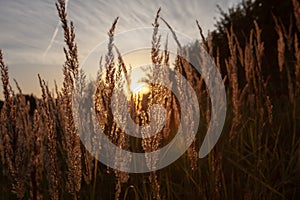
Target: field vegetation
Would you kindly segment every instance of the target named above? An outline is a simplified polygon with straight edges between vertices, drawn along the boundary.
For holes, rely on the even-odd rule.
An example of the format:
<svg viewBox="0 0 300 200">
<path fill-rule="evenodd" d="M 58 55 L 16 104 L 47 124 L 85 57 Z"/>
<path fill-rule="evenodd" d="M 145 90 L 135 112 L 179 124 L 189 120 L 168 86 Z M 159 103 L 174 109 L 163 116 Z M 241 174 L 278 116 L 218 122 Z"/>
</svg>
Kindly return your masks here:
<svg viewBox="0 0 300 200">
<path fill-rule="evenodd" d="M 142 93 L 130 92 L 130 109 L 132 118 L 138 125 L 147 125 L 154 117 L 160 117 L 159 113 L 149 115 L 148 108 L 155 103 L 165 106 L 167 113 L 166 124 L 160 132 L 152 137 L 139 139 L 129 136 L 117 126 L 112 113 L 111 100 L 113 89 L 123 75 L 126 79 L 125 84 L 130 85 L 130 66 L 126 66 L 114 40 L 114 35 L 117 30 L 118 18 L 116 18 L 108 32 L 109 44 L 102 65 L 106 70 L 95 82 L 86 82 L 86 76 L 80 68 L 75 33 L 75 25 L 67 19 L 64 0 L 58 0 L 56 4 L 64 33 L 65 48 L 64 46 L 65 61 L 63 68 L 64 81 L 62 87 L 56 86 L 54 94 L 43 78 L 38 75 L 38 79 L 42 93 L 42 98 L 23 94 L 21 87 L 15 79 L 17 91 L 12 90 L 8 67 L 4 61 L 4 53 L 0 50 L 0 67 L 3 90 L 4 102 L 0 104 L 1 111 L 0 122 L 0 199 L 195 199 L 295 199 L 299 198 L 300 154 L 300 34 L 300 3 L 295 0 L 284 1 L 283 11 L 278 11 L 275 5 L 273 13 L 264 12 L 274 26 L 268 28 L 259 9 L 272 3 L 268 1 L 245 1 L 227 13 L 221 10 L 223 18 L 217 23 L 217 30 L 205 37 L 198 22 L 195 23 L 195 30 L 199 30 L 199 40 L 192 44 L 182 47 L 175 34 L 169 38 L 179 43 L 175 63 L 171 63 L 167 42 L 160 41 L 159 28 L 163 25 L 167 25 L 172 33 L 174 27 L 161 17 L 159 9 L 154 18 L 150 57 L 155 68 L 148 76 L 155 79 L 161 67 L 171 66 L 189 81 L 197 95 L 199 103 L 201 119 L 196 139 L 184 155 L 171 165 L 161 170 L 142 174 L 132 174 L 111 169 L 97 161 L 82 145 L 75 122 L 85 122 L 84 130 L 98 133 L 95 123 L 99 123 L 107 137 L 120 148 L 136 152 L 148 152 L 155 151 L 169 142 L 176 133 L 180 119 L 180 103 L 171 91 L 157 84 L 152 84 Z M 219 142 L 205 158 L 199 159 L 198 152 L 211 119 L 211 107 L 209 93 L 201 75 L 181 55 L 189 55 L 191 59 L 200 60 L 200 47 L 205 49 L 212 57 L 221 73 L 226 88 L 227 102 L 227 114 L 224 128 Z M 80 114 L 76 116 L 72 115 L 74 87 L 77 89 L 76 94 L 87 95 L 84 104 L 96 109 L 96 116 Z M 288 14 L 288 20 L 275 12 Z M 97 141 L 97 134 L 91 136 L 90 141 Z M 179 87 L 180 82 L 174 82 L 172 88 Z M 91 87 L 95 87 L 95 94 L 89 94 Z M 190 105 L 189 109 L 192 113 L 195 105 Z M 128 102 L 118 101 L 118 105 Z M 246 25 L 249 30 L 241 28 Z M 171 73 L 163 76 L 171 77 Z M 152 160 L 149 164 L 157 162 Z"/>
</svg>

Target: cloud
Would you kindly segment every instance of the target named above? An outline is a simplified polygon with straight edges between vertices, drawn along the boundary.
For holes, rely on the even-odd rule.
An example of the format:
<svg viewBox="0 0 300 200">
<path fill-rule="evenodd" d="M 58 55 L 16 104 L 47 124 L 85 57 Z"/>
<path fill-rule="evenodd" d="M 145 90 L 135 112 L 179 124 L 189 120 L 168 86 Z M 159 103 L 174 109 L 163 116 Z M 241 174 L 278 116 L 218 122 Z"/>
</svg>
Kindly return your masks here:
<svg viewBox="0 0 300 200">
<path fill-rule="evenodd" d="M 195 25 L 195 20 L 198 19 L 205 32 L 214 28 L 214 17 L 218 17 L 218 12 L 215 5 L 218 4 L 226 10 L 227 6 L 240 0 L 231 0 L 229 1 L 217 0 L 208 1 L 204 0 L 190 0 L 186 1 L 176 0 L 158 0 L 146 1 L 134 0 L 128 1 L 112 0 L 108 1 L 100 0 L 96 1 L 92 0 L 70 0 L 68 3 L 68 18 L 74 21 L 76 34 L 76 39 L 79 49 L 79 59 L 83 60 L 95 46 L 107 38 L 107 32 L 116 16 L 121 17 L 117 27 L 117 33 L 126 31 L 131 29 L 151 26 L 158 7 L 162 7 L 162 16 L 178 31 L 188 35 L 194 38 L 199 38 L 197 27 Z M 0 47 L 4 52 L 5 60 L 13 69 L 12 76 L 20 78 L 19 82 L 22 82 L 22 87 L 29 91 L 37 86 L 25 80 L 22 76 L 25 71 L 28 76 L 35 77 L 37 73 L 42 73 L 46 71 L 44 66 L 51 67 L 53 73 L 46 76 L 49 82 L 61 76 L 61 66 L 64 61 L 63 48 L 63 34 L 61 29 L 58 24 L 58 18 L 54 0 L 27 0 L 25 4 L 23 0 L 6 1 L 0 0 Z M 38 66 L 42 68 L 32 68 L 33 65 Z"/>
</svg>

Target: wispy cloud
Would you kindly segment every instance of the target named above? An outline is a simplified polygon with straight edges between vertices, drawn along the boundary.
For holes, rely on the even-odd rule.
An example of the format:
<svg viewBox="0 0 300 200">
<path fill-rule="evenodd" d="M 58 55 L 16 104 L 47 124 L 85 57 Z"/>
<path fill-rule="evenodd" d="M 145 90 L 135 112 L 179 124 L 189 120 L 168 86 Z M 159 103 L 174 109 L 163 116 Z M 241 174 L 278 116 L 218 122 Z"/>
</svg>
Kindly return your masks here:
<svg viewBox="0 0 300 200">
<path fill-rule="evenodd" d="M 82 62 L 96 45 L 103 41 L 107 38 L 107 32 L 114 18 L 119 16 L 120 18 L 117 29 L 118 33 L 130 30 L 131 29 L 151 26 L 155 14 L 158 8 L 162 7 L 162 16 L 178 31 L 188 35 L 194 38 L 199 38 L 197 27 L 195 25 L 195 20 L 198 19 L 205 32 L 214 28 L 214 17 L 218 17 L 217 3 L 225 9 L 234 2 L 238 2 L 241 0 L 228 0 L 230 1 L 216 0 L 209 1 L 203 0 L 189 0 L 185 1 L 177 0 L 160 0 L 144 1 L 134 0 L 128 1 L 112 0 L 108 1 L 104 0 L 84 0 L 86 1 L 75 0 L 69 1 L 67 0 L 68 16 L 74 22 L 79 50 L 79 58 Z M 64 61 L 64 57 L 62 49 L 63 45 L 63 35 L 60 28 L 54 0 L 27 0 L 25 4 L 23 0 L 18 0 L 10 1 L 0 0 L 0 48 L 4 49 L 5 60 L 11 69 L 11 76 L 15 78 L 19 78 L 22 83 L 22 87 L 29 91 L 34 91 L 36 87 L 36 80 L 31 77 L 36 77 L 37 72 L 42 74 L 46 71 L 45 69 L 50 67 L 56 70 L 51 70 L 52 74 L 46 74 L 50 84 L 55 78 L 59 84 L 62 79 L 61 70 L 61 65 Z M 29 81 L 22 76 L 25 72 L 32 79 Z M 33 66 L 40 66 L 40 68 L 32 67 Z"/>
</svg>

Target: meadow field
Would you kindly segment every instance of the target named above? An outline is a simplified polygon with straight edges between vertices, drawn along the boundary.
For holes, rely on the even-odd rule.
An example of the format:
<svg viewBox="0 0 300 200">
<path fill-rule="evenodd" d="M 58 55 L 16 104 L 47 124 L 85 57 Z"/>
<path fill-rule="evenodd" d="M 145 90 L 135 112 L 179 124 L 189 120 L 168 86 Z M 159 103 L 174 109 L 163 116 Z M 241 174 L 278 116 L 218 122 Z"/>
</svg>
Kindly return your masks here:
<svg viewBox="0 0 300 200">
<path fill-rule="evenodd" d="M 188 105 L 187 109 L 192 117 L 196 107 L 200 107 L 200 120 L 196 138 L 186 152 L 172 164 L 162 169 L 145 173 L 132 173 L 124 172 L 108 167 L 97 160 L 86 148 L 80 139 L 77 124 L 82 124 L 81 129 L 94 133 L 89 139 L 92 147 L 97 148 L 103 144 L 96 143 L 99 126 L 112 143 L 125 150 L 136 152 L 151 152 L 157 150 L 170 142 L 179 128 L 180 118 L 185 117 L 180 115 L 181 103 L 171 91 L 159 84 L 151 83 L 143 89 L 135 92 L 130 89 L 132 78 L 130 72 L 131 66 L 126 65 L 114 41 L 115 34 L 118 30 L 118 18 L 113 21 L 108 33 L 107 51 L 99 65 L 106 71 L 100 72 L 96 81 L 88 82 L 84 73 L 81 69 L 75 35 L 76 23 L 68 20 L 64 0 L 58 0 L 56 4 L 58 13 L 64 33 L 65 48 L 61 52 L 65 54 L 65 63 L 62 63 L 64 76 L 63 85 L 49 88 L 46 80 L 38 74 L 42 98 L 22 93 L 22 86 L 15 80 L 10 79 L 9 68 L 5 63 L 5 52 L 0 51 L 0 67 L 4 101 L 0 105 L 1 112 L 0 121 L 0 199 L 167 199 L 298 199 L 300 195 L 300 37 L 300 4 L 295 0 L 291 0 L 294 9 L 290 12 L 294 21 L 286 27 L 278 17 L 273 16 L 274 30 L 278 36 L 273 42 L 276 47 L 275 57 L 267 59 L 275 60 L 270 69 L 266 67 L 267 45 L 261 36 L 265 29 L 256 20 L 252 21 L 249 36 L 242 37 L 234 29 L 235 24 L 224 30 L 227 57 L 223 56 L 224 47 L 213 42 L 212 35 L 204 36 L 198 21 L 194 24 L 199 31 L 199 40 L 187 46 L 181 46 L 172 25 L 168 24 L 168 20 L 160 17 L 160 9 L 154 14 L 151 50 L 149 54 L 154 68 L 145 79 L 156 79 L 160 76 L 172 78 L 173 72 L 179 72 L 191 85 L 198 99 L 198 105 Z M 202 65 L 200 50 L 205 49 L 215 62 L 218 69 L 221 73 L 226 92 L 226 104 L 227 110 L 225 122 L 220 139 L 210 153 L 205 157 L 200 159 L 198 153 L 212 118 L 211 100 L 207 86 L 203 78 L 184 57 L 189 57 Z M 156 103 L 165 107 L 167 119 L 161 131 L 151 137 L 139 138 L 127 135 L 117 124 L 112 113 L 112 107 L 129 103 L 130 116 L 137 125 L 144 126 L 151 123 L 151 119 L 161 120 L 160 112 L 149 114 L 149 108 Z M 168 50 L 168 41 L 161 41 L 159 33 L 161 25 L 168 26 L 170 33 L 168 40 L 177 42 L 178 51 L 174 63 L 169 60 L 171 56 Z M 113 90 L 122 77 L 125 77 L 124 87 L 127 87 L 127 102 L 123 100 L 112 102 Z M 74 115 L 74 107 L 83 105 L 95 109 L 97 115 L 92 115 L 87 112 Z M 73 93 L 82 96 L 82 101 L 74 104 Z M 164 67 L 172 69 L 170 73 L 162 75 L 158 72 Z M 180 87 L 180 81 L 176 81 L 171 85 L 175 89 Z M 16 84 L 17 92 L 12 89 L 12 84 Z M 159 159 L 149 162 L 156 164 Z M 193 125 L 184 124 L 188 127 Z"/>
</svg>

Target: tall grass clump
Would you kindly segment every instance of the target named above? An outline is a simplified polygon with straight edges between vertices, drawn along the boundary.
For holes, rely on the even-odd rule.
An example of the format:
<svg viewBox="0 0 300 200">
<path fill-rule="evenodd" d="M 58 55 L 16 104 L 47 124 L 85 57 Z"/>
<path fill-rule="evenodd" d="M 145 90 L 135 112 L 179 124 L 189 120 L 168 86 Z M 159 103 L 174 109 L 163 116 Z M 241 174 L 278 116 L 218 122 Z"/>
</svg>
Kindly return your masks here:
<svg viewBox="0 0 300 200">
<path fill-rule="evenodd" d="M 288 26 L 284 25 L 279 17 L 273 15 L 274 28 L 277 38 L 272 42 L 276 45 L 274 58 L 276 62 L 273 71 L 266 73 L 267 41 L 263 38 L 264 28 L 256 19 L 252 21 L 251 30 L 241 39 L 233 23 L 224 30 L 225 46 L 214 42 L 212 34 L 204 35 L 200 23 L 196 21 L 195 31 L 199 30 L 199 40 L 186 46 L 181 44 L 173 28 L 162 16 L 160 8 L 154 17 L 151 47 L 149 54 L 153 68 L 148 73 L 143 81 L 148 83 L 149 91 L 145 94 L 134 93 L 130 88 L 132 67 L 125 62 L 114 39 L 119 18 L 115 19 L 108 31 L 108 47 L 102 63 L 101 58 L 97 80 L 88 82 L 79 64 L 74 23 L 68 20 L 64 0 L 58 0 L 56 4 L 64 35 L 65 46 L 63 50 L 65 61 L 62 66 L 63 78 L 62 87 L 55 85 L 55 92 L 51 92 L 45 80 L 39 74 L 37 78 L 42 94 L 40 98 L 23 94 L 18 82 L 14 80 L 18 92 L 12 89 L 8 67 L 4 61 L 3 54 L 0 49 L 0 67 L 4 101 L 0 111 L 0 184 L 0 196 L 4 199 L 234 199 L 295 199 L 299 196 L 300 156 L 299 146 L 300 118 L 300 93 L 299 3 L 295 0 L 291 0 L 293 17 Z M 137 174 L 118 171 L 104 165 L 94 158 L 80 141 L 80 132 L 92 133 L 82 138 L 97 155 L 102 145 L 99 141 L 99 126 L 112 143 L 125 150 L 136 152 L 151 152 L 159 149 L 171 141 L 179 128 L 180 118 L 195 116 L 196 106 L 199 106 L 201 119 L 195 139 L 185 154 L 172 164 L 160 170 L 142 174 Z M 211 120 L 213 120 L 209 92 L 203 78 L 185 57 L 195 61 L 199 64 L 204 64 L 201 52 L 203 48 L 212 57 L 221 73 L 227 96 L 227 117 L 220 140 L 206 158 L 198 159 L 198 152 Z M 167 117 L 163 127 L 156 135 L 149 137 L 137 138 L 127 135 L 116 122 L 115 118 L 123 116 L 120 111 L 113 114 L 112 108 L 129 106 L 128 110 L 121 110 L 129 113 L 133 121 L 141 126 L 148 125 L 152 120 L 160 122 L 163 113 L 158 112 L 150 113 L 149 108 L 155 104 L 165 107 Z M 180 73 L 189 83 L 197 94 L 198 105 L 189 105 L 183 106 L 170 90 L 155 81 L 159 78 L 168 78 L 173 81 L 171 87 L 173 91 L 184 92 L 181 88 L 182 83 L 174 77 L 175 71 Z M 169 37 L 164 44 L 161 40 L 160 30 L 161 26 L 167 26 L 177 47 L 174 63 L 168 49 Z M 113 91 L 123 76 L 125 81 L 120 88 L 127 88 L 129 97 L 125 100 L 112 101 Z M 159 158 L 145 157 L 147 166 L 152 167 L 157 165 Z M 132 160 L 127 160 L 117 155 L 114 159 L 116 165 L 126 165 Z M 180 116 L 181 109 L 189 110 L 190 116 Z M 181 124 L 186 132 L 194 124 Z M 163 68 L 172 68 L 167 74 L 161 72 Z M 89 109 L 96 109 L 95 115 L 87 111 L 86 104 Z M 73 99 L 74 95 L 80 95 L 81 102 Z M 81 109 L 82 113 L 73 113 L 74 109 Z M 283 87 L 274 92 L 274 85 Z M 192 94 L 184 94 L 184 98 L 189 99 Z"/>
</svg>

